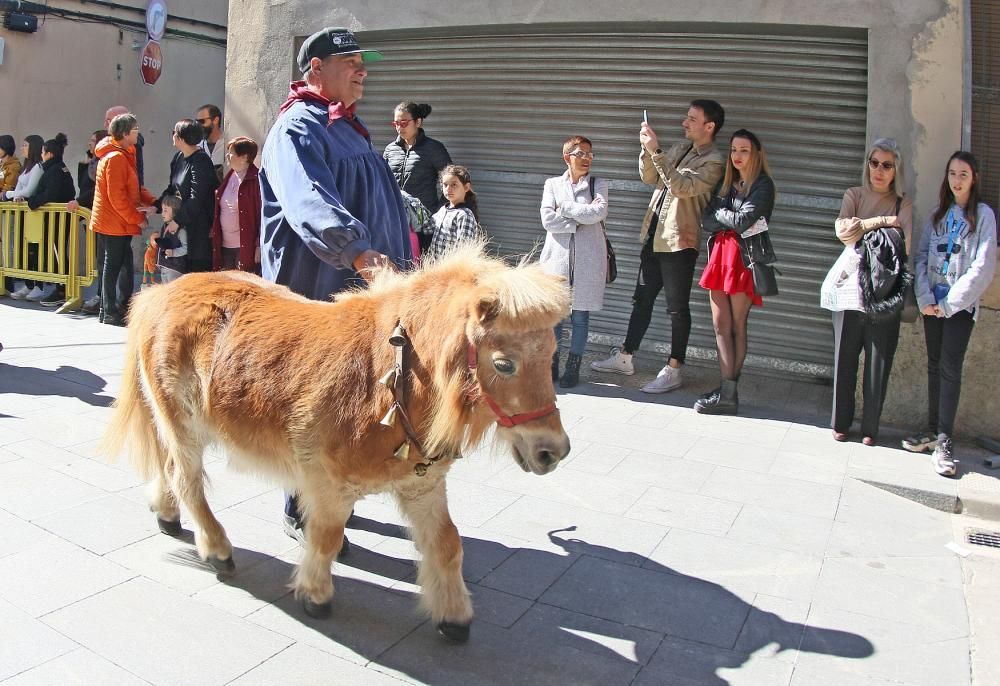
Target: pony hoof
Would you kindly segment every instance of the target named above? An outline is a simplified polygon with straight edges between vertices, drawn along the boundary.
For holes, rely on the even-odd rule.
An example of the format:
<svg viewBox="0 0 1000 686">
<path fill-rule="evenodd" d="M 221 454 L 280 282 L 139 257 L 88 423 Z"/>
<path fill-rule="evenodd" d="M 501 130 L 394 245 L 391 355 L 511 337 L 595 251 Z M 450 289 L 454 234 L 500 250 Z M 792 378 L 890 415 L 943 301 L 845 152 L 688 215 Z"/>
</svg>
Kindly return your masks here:
<svg viewBox="0 0 1000 686">
<path fill-rule="evenodd" d="M 351 545 L 346 535 L 343 539 L 343 543 L 341 548 L 337 556 L 338 559 L 342 559 L 346 557 L 350 554 L 351 549 Z"/>
<path fill-rule="evenodd" d="M 181 535 L 183 531 L 179 520 L 167 520 L 157 517 L 157 524 L 160 531 L 168 536 L 177 537 Z"/>
<path fill-rule="evenodd" d="M 455 643 L 464 643 L 468 641 L 470 634 L 470 624 L 461 624 L 443 621 L 437 625 L 438 632 L 446 639 Z"/>
<path fill-rule="evenodd" d="M 236 567 L 232 557 L 223 559 L 213 556 L 209 556 L 208 561 L 220 576 L 228 576 L 235 575 Z"/>
<path fill-rule="evenodd" d="M 303 607 L 306 614 L 310 617 L 316 619 L 326 619 L 330 617 L 332 613 L 332 601 L 329 600 L 321 603 L 316 603 L 304 598 L 303 603 Z"/>
</svg>

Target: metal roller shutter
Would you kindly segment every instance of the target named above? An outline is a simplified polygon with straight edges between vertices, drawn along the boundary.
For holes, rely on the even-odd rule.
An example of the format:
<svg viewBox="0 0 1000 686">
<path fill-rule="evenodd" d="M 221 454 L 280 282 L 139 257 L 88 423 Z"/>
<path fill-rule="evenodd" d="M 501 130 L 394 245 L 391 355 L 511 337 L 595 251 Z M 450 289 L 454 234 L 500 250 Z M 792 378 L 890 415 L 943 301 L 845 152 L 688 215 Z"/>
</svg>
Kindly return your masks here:
<svg viewBox="0 0 1000 686">
<path fill-rule="evenodd" d="M 591 316 L 591 345 L 601 346 L 622 341 L 627 325 L 638 264 L 638 231 L 652 188 L 637 181 L 638 130 L 643 108 L 663 142 L 681 138 L 680 123 L 691 99 L 710 96 L 726 108 L 726 122 L 718 143 L 727 149 L 729 132 L 742 127 L 752 130 L 764 141 L 779 192 L 771 232 L 779 259 L 781 296 L 770 299 L 751 316 L 748 364 L 816 376 L 831 377 L 832 341 L 829 313 L 818 307 L 818 292 L 823 276 L 841 249 L 832 232 L 844 189 L 858 183 L 865 144 L 867 87 L 867 45 L 864 33 L 797 28 L 796 33 L 728 26 L 690 29 L 609 26 L 604 24 L 368 32 L 360 36 L 363 45 L 383 50 L 387 58 L 372 68 L 361 110 L 378 146 L 392 141 L 391 110 L 401 100 L 431 103 L 435 111 L 425 121 L 426 132 L 446 145 L 455 161 L 470 167 L 484 225 L 504 253 L 525 253 L 545 237 L 538 216 L 543 181 L 562 172 L 561 141 L 579 133 L 593 139 L 596 158 L 592 173 L 610 179 L 610 209 L 607 226 L 619 258 L 619 279 L 606 293 L 604 310 Z M 692 357 L 713 357 L 715 346 L 707 293 L 693 286 Z M 661 359 L 669 340 L 669 318 L 659 306 L 644 342 L 643 349 Z M 697 274 L 706 259 L 702 249 Z"/>
</svg>

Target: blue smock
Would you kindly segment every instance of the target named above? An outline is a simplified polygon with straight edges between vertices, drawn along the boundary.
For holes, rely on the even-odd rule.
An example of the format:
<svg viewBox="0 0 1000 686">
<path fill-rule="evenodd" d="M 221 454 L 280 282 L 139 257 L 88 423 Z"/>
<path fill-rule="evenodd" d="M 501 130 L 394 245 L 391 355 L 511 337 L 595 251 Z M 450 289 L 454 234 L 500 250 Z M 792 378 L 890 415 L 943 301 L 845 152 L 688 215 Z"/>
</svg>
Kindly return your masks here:
<svg viewBox="0 0 1000 686">
<path fill-rule="evenodd" d="M 355 258 L 368 248 L 386 255 L 402 270 L 412 261 L 408 219 L 397 183 L 381 153 L 345 118 L 328 124 L 328 109 L 317 103 L 299 101 L 279 115 L 265 142 L 259 176 L 262 202 L 261 249 L 262 276 L 309 298 L 323 300 L 348 287 L 364 283 L 352 266 Z"/>
</svg>

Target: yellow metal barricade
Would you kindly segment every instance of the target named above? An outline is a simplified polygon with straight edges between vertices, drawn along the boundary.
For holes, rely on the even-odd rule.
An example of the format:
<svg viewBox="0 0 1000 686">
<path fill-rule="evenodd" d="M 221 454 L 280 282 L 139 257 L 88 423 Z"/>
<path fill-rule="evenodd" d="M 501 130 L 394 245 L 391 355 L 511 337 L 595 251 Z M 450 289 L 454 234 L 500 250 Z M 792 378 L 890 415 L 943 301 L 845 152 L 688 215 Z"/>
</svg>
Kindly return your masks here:
<svg viewBox="0 0 1000 686">
<path fill-rule="evenodd" d="M 85 208 L 70 211 L 65 204 L 51 203 L 31 211 L 26 202 L 2 202 L 0 206 L 0 297 L 6 294 L 4 280 L 9 277 L 65 285 L 66 301 L 57 311 L 64 312 L 78 309 L 82 304 L 82 291 L 96 279 L 96 242 L 94 233 L 88 229 L 91 212 Z M 37 249 L 37 259 L 29 265 L 29 245 L 33 254 Z"/>
</svg>

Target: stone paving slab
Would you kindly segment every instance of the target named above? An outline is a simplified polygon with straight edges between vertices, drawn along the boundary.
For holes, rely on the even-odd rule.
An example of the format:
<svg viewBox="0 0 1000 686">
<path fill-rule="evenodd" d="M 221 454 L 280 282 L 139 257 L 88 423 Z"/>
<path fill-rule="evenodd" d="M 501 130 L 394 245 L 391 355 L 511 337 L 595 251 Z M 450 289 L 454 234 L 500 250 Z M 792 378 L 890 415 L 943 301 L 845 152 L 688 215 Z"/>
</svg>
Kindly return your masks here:
<svg viewBox="0 0 1000 686">
<path fill-rule="evenodd" d="M 160 536 L 146 507 L 145 489 L 127 464 L 107 464 L 95 451 L 119 380 L 125 330 L 2 298 L 0 309 L 0 557 L 0 684 L 456 684 L 703 684 L 908 686 L 973 683 L 969 673 L 995 674 L 1000 658 L 976 641 L 990 626 L 966 600 L 971 587 L 991 598 L 979 550 L 963 561 L 945 546 L 962 535 L 956 519 L 867 482 L 958 497 L 968 492 L 1000 505 L 1000 480 L 983 469 L 953 482 L 932 475 L 925 457 L 894 448 L 901 432 L 888 427 L 876 448 L 829 439 L 829 387 L 747 373 L 743 416 L 711 418 L 693 413 L 690 403 L 714 381 L 714 370 L 691 366 L 684 389 L 653 397 L 636 390 L 655 370 L 640 370 L 634 378 L 597 377 L 560 396 L 561 416 L 575 446 L 569 458 L 548 477 L 525 475 L 501 452 L 477 451 L 455 464 L 449 482 L 452 514 L 464 539 L 466 578 L 477 614 L 467 646 L 444 644 L 418 607 L 415 573 L 419 559 L 392 498 L 377 495 L 360 502 L 349 532 L 354 552 L 332 568 L 336 589 L 332 620 L 308 619 L 287 586 L 301 551 L 279 528 L 282 494 L 277 485 L 228 470 L 222 451 L 206 454 L 211 505 L 233 540 L 237 575 L 223 582 L 195 555 L 189 517 L 182 509 L 183 536 Z M 974 467 L 982 452 L 960 443 L 965 466 Z"/>
</svg>

